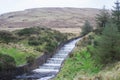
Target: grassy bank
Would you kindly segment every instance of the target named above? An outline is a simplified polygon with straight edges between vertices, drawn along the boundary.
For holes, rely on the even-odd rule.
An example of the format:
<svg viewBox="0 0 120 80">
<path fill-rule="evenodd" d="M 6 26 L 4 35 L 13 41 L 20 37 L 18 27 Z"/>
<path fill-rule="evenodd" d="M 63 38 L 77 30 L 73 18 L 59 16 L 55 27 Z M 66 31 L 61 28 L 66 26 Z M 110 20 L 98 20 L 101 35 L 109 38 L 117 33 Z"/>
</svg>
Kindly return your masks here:
<svg viewBox="0 0 120 80">
<path fill-rule="evenodd" d="M 0 52 L 1 54 L 5 54 L 8 55 L 14 58 L 15 59 L 16 65 L 18 66 L 18 65 L 23 65 L 24 64 L 27 63 L 26 57 L 29 57 L 29 56 L 35 55 L 36 57 L 38 55 L 40 56 L 43 53 L 34 50 L 33 48 L 27 48 L 27 47 L 25 48 L 24 44 L 23 46 L 21 46 L 17 44 L 4 44 L 4 43 L 0 44 Z M 14 47 L 17 46 L 17 47 Z M 24 46 L 24 49 L 23 49 Z M 19 47 L 18 46 L 19 46 Z M 20 47 L 20 48 L 19 47 Z"/>
<path fill-rule="evenodd" d="M 66 35 L 54 30 L 49 29 L 45 28 L 42 28 L 36 27 L 34 28 L 27 28 L 20 30 L 10 32 L 8 31 L 0 31 L 0 55 L 1 53 L 0 58 L 1 58 L 0 65 L 0 70 L 3 70 L 3 67 L 2 65 L 6 65 L 4 67 L 9 67 L 7 66 L 9 63 L 9 65 L 13 65 L 13 63 L 11 64 L 11 62 L 15 61 L 14 65 L 17 66 L 22 65 L 28 63 L 32 61 L 36 58 L 40 56 L 44 53 L 49 53 L 49 54 L 62 42 L 66 40 L 67 40 L 67 36 Z M 7 56 L 7 58 L 3 58 L 6 56 Z M 11 59 L 6 59 L 9 58 Z"/>
<path fill-rule="evenodd" d="M 54 80 L 71 80 L 75 79 L 77 75 L 81 75 L 81 76 L 83 75 L 86 76 L 84 75 L 89 76 L 87 75 L 91 76 L 95 75 L 97 73 L 101 70 L 101 65 L 96 65 L 94 60 L 92 59 L 90 54 L 87 50 L 86 48 L 80 49 L 80 46 L 78 45 L 74 51 L 73 54 L 71 54 L 69 58 L 66 60 L 64 65 L 60 72 Z M 82 42 L 78 43 L 80 44 Z M 78 79 L 81 80 L 83 79 Z"/>
</svg>

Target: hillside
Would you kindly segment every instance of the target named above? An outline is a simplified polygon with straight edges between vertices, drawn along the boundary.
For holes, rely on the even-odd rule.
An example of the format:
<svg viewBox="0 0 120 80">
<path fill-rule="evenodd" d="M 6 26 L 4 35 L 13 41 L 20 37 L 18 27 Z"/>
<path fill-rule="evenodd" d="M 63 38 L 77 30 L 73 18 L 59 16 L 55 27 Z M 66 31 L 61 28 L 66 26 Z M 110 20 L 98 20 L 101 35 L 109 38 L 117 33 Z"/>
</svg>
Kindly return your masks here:
<svg viewBox="0 0 120 80">
<path fill-rule="evenodd" d="M 52 28 L 80 28 L 83 24 L 85 20 L 89 20 L 92 24 L 93 25 L 95 25 L 95 16 L 97 15 L 94 15 L 99 13 L 99 9 L 87 8 L 35 8 L 33 9 L 27 9 L 23 11 L 20 11 L 7 13 L 0 15 L 0 28 L 22 28 L 27 27 L 40 26 Z"/>
</svg>

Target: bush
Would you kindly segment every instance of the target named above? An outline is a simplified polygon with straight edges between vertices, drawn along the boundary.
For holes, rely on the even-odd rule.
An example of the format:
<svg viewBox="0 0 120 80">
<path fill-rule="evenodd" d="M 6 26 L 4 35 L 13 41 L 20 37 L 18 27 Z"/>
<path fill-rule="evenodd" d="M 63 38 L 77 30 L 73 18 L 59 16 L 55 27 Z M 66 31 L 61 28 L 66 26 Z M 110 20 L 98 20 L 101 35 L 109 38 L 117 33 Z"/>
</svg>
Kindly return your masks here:
<svg viewBox="0 0 120 80">
<path fill-rule="evenodd" d="M 92 26 L 90 25 L 89 21 L 86 20 L 83 27 L 82 28 L 82 33 L 80 34 L 85 35 L 93 30 Z"/>
<path fill-rule="evenodd" d="M 16 63 L 13 57 L 10 56 L 5 54 L 0 53 L 0 71 L 8 71 L 13 69 L 14 67 L 15 69 L 16 64 L 15 66 Z"/>
<path fill-rule="evenodd" d="M 52 52 L 57 46 L 57 42 L 50 41 L 50 42 L 46 44 L 45 48 L 45 52 Z"/>
<path fill-rule="evenodd" d="M 21 36 L 28 36 L 32 34 L 39 34 L 39 29 L 35 28 L 27 28 L 23 29 L 17 32 L 18 35 Z"/>
<path fill-rule="evenodd" d="M 42 42 L 38 40 L 32 40 L 27 43 L 32 46 L 37 46 L 41 44 L 42 44 Z"/>
<path fill-rule="evenodd" d="M 16 42 L 17 41 L 17 37 L 10 32 L 8 31 L 0 31 L 0 41 L 7 43 L 12 42 Z"/>
<path fill-rule="evenodd" d="M 43 49 L 42 48 L 38 46 L 38 47 L 35 48 L 36 51 L 43 52 Z"/>
<path fill-rule="evenodd" d="M 43 43 L 42 39 L 38 36 L 34 37 L 36 36 L 33 36 L 28 39 L 28 44 L 32 46 L 37 46 L 42 44 Z"/>
<path fill-rule="evenodd" d="M 34 63 L 35 57 L 35 55 L 31 55 L 27 57 L 26 58 L 27 63 L 31 64 Z"/>
</svg>

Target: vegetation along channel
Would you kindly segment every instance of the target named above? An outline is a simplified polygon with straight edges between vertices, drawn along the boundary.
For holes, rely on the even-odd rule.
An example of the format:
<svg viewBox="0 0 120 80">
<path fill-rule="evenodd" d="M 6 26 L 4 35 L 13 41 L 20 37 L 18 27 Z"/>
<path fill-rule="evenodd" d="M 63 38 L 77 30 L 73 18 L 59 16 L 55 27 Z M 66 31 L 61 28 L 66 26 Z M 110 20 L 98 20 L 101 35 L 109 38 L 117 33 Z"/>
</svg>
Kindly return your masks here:
<svg viewBox="0 0 120 80">
<path fill-rule="evenodd" d="M 44 58 L 50 57 L 52 55 L 52 51 L 54 51 L 60 43 L 61 43 L 67 40 L 67 36 L 66 35 L 54 30 L 49 29 L 45 28 L 33 27 L 35 28 L 26 28 L 21 30 L 17 30 L 12 32 L 6 31 L 0 31 L 0 79 L 5 80 L 11 79 L 12 77 L 16 75 L 21 74 L 24 72 L 26 72 L 35 68 L 37 66 L 33 63 L 35 63 L 36 59 L 43 55 L 49 55 L 42 58 L 44 59 L 42 60 L 37 64 L 41 64 L 46 61 L 45 60 Z M 27 66 L 26 69 L 23 69 L 22 66 Z M 60 36 L 62 37 L 59 37 Z"/>
<path fill-rule="evenodd" d="M 80 39 L 81 38 L 76 38 L 78 39 L 75 39 L 63 45 L 52 57 L 47 59 L 47 60 L 44 64 L 33 70 L 29 73 L 24 74 L 16 77 L 18 79 L 26 79 L 24 80 L 28 79 L 35 80 L 33 79 L 38 80 L 47 80 L 52 78 L 56 76 L 56 75 L 59 71 L 62 65 L 62 64 L 67 57 L 68 57 L 69 53 L 71 53 L 71 52 L 75 46 L 75 45 Z"/>
<path fill-rule="evenodd" d="M 114 6 L 111 11 L 103 7 L 103 9 L 79 8 L 41 8 L 29 9 L 22 11 L 13 12 L 0 15 L 0 80 L 120 80 L 120 0 L 115 0 Z"/>
</svg>

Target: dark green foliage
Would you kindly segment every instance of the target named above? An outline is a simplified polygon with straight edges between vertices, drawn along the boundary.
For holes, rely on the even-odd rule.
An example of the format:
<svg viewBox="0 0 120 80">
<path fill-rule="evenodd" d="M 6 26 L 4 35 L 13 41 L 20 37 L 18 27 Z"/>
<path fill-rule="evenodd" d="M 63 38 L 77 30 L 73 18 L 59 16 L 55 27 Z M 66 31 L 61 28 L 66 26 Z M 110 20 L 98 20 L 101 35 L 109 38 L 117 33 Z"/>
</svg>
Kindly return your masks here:
<svg viewBox="0 0 120 80">
<path fill-rule="evenodd" d="M 67 40 L 67 36 L 60 33 L 61 32 L 55 31 L 54 30 L 55 35 L 54 36 L 57 42 L 58 40 L 59 42 Z M 58 35 L 59 35 L 59 36 L 58 37 Z"/>
<path fill-rule="evenodd" d="M 94 51 L 93 50 L 94 55 L 93 53 L 93 58 L 100 63 L 105 64 L 110 63 L 115 61 L 120 60 L 120 44 L 119 46 L 120 42 L 120 34 L 119 33 L 116 25 L 110 24 L 111 25 L 107 25 L 103 31 L 102 34 L 99 39 L 96 40 L 97 44 Z"/>
<path fill-rule="evenodd" d="M 115 4 L 117 6 L 115 6 L 113 11 L 112 9 L 112 14 L 113 18 L 112 19 L 114 23 L 117 23 L 115 24 L 119 27 L 118 28 L 120 32 L 120 2 L 118 0 Z"/>
<path fill-rule="evenodd" d="M 46 28 L 43 28 L 36 27 L 32 28 L 27 28 L 16 32 L 16 35 L 17 33 L 19 37 L 20 36 L 25 37 L 22 39 L 25 39 L 28 43 L 28 45 L 36 47 L 33 49 L 36 50 L 40 52 L 45 52 L 49 53 L 53 51 L 58 45 L 60 43 L 66 40 L 67 40 L 67 36 L 57 31 Z"/>
<path fill-rule="evenodd" d="M 104 28 L 105 26 L 108 22 L 110 18 L 110 14 L 108 12 L 105 8 L 105 6 L 98 15 L 97 13 L 96 20 L 97 23 L 99 28 Z"/>
<path fill-rule="evenodd" d="M 56 50 L 57 44 L 58 46 L 57 42 L 50 41 L 46 46 L 45 48 L 45 52 L 49 53 L 54 51 L 55 48 Z"/>
<path fill-rule="evenodd" d="M 100 15 L 97 16 L 97 19 L 99 27 L 96 31 L 102 34 L 96 35 L 98 36 L 94 38 L 96 38 L 93 43 L 94 43 L 94 48 L 93 50 L 89 50 L 92 55 L 93 59 L 97 60 L 95 61 L 102 64 L 106 64 L 114 62 L 120 60 L 120 35 L 119 31 L 120 29 L 120 5 L 119 5 L 120 3 L 118 1 L 114 4 L 116 4 L 116 8 L 115 6 L 114 9 L 112 12 L 112 18 L 109 18 L 108 12 L 104 9 L 103 10 Z"/>
<path fill-rule="evenodd" d="M 97 25 L 97 29 L 93 31 L 97 34 L 101 34 L 104 28 L 109 21 L 111 16 L 110 15 L 108 11 L 108 10 L 105 9 L 105 6 L 98 15 L 97 13 L 96 19 Z"/>
<path fill-rule="evenodd" d="M 97 22 L 99 26 L 99 27 L 96 31 L 100 33 L 103 33 L 98 35 L 100 36 L 98 38 L 94 40 L 94 47 L 93 51 L 90 51 L 91 55 L 92 53 L 93 59 L 94 59 L 99 63 L 105 64 L 112 63 L 112 62 L 120 60 L 120 45 L 119 47 L 120 41 L 120 32 L 119 34 L 120 26 L 120 4 L 118 1 L 114 4 L 116 4 L 116 8 L 115 6 L 114 9 L 112 12 L 112 18 L 109 18 L 108 12 L 104 9 L 102 11 L 100 14 L 100 15 L 97 16 Z"/>
<path fill-rule="evenodd" d="M 32 46 L 37 46 L 41 44 L 42 44 L 42 40 L 40 38 L 34 37 L 30 37 L 28 41 L 28 44 Z"/>
<path fill-rule="evenodd" d="M 39 34 L 39 28 L 26 28 L 24 29 L 20 30 L 16 33 L 20 36 L 28 36 L 32 34 Z"/>
<path fill-rule="evenodd" d="M 35 30 L 40 33 L 34 34 L 35 32 L 33 31 L 34 33 L 30 33 L 29 36 L 27 36 L 29 39 L 28 40 L 28 44 L 32 46 L 38 46 L 44 44 L 44 43 L 49 43 L 50 44 L 52 40 L 53 42 L 56 42 L 57 41 L 59 44 L 61 42 L 67 40 L 67 36 L 62 34 L 63 34 L 57 31 L 52 30 L 48 29 L 47 28 L 45 29 L 45 28 L 38 28 L 38 27 L 34 29 L 34 28 L 30 28 L 29 31 L 32 31 L 32 30 L 30 30 L 30 29 L 32 29 Z M 21 35 L 21 36 L 24 36 L 24 35 Z M 21 31 L 19 31 L 20 33 Z M 29 37 L 30 36 L 30 37 Z"/>
<path fill-rule="evenodd" d="M 8 55 L 0 53 L 0 71 L 8 71 L 13 69 L 13 67 L 14 69 L 16 65 L 14 64 L 16 64 L 14 58 Z"/>
<path fill-rule="evenodd" d="M 0 31 L 0 41 L 3 42 L 7 43 L 12 42 L 16 42 L 17 41 L 17 37 L 13 34 L 11 32 L 5 31 Z"/>
<path fill-rule="evenodd" d="M 34 63 L 35 57 L 34 55 L 31 55 L 27 57 L 26 58 L 27 63 L 31 64 Z"/>
<path fill-rule="evenodd" d="M 92 26 L 90 25 L 89 21 L 86 20 L 83 27 L 82 28 L 82 35 L 85 35 L 93 30 Z"/>
<path fill-rule="evenodd" d="M 44 50 L 40 47 L 39 46 L 35 48 L 36 51 L 43 52 Z"/>
<path fill-rule="evenodd" d="M 32 45 L 37 46 L 41 44 L 41 43 L 43 43 L 38 40 L 32 40 L 27 43 L 32 46 Z"/>
</svg>

